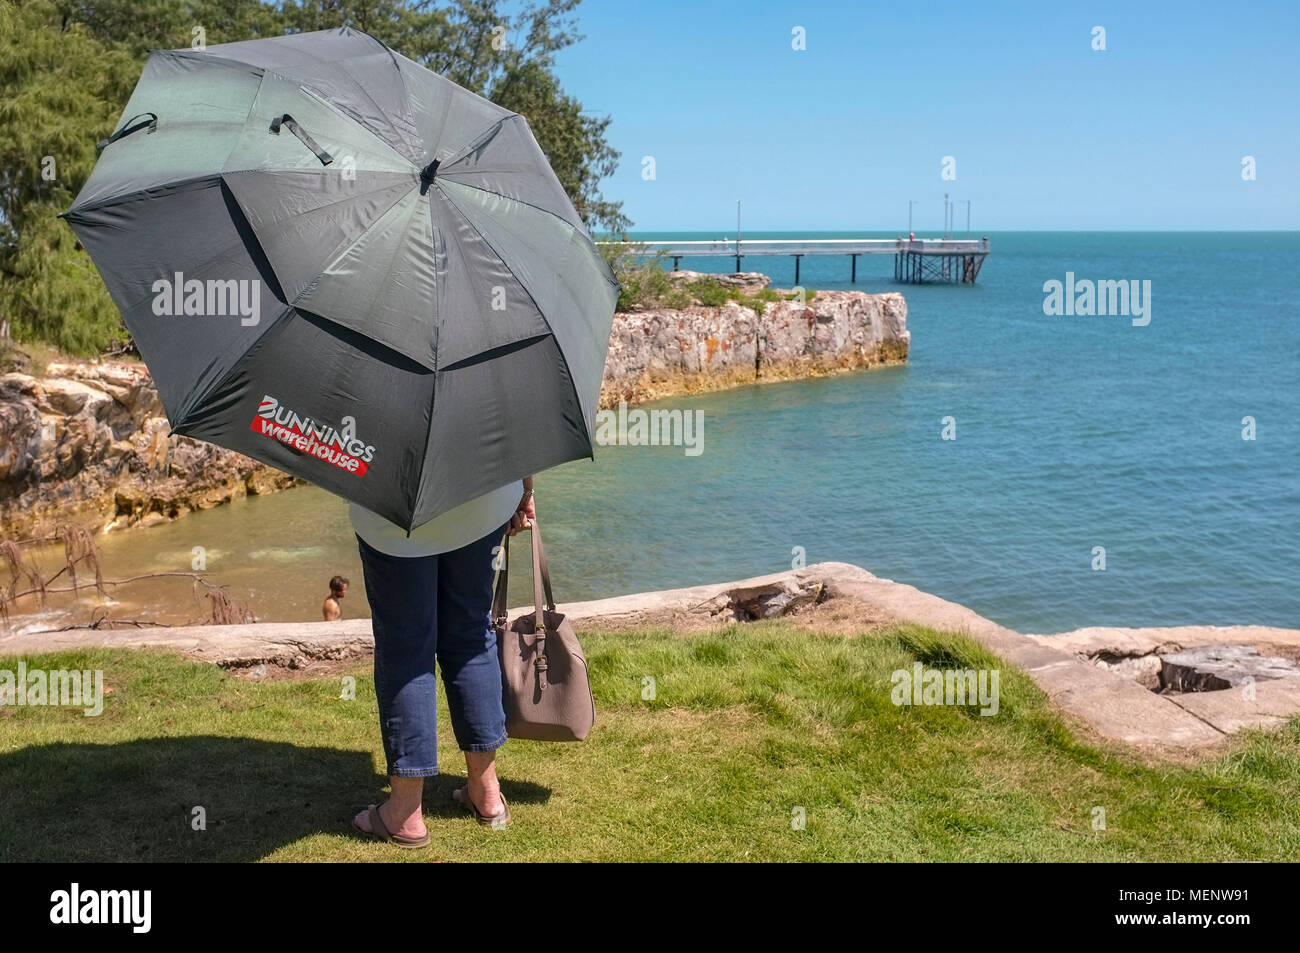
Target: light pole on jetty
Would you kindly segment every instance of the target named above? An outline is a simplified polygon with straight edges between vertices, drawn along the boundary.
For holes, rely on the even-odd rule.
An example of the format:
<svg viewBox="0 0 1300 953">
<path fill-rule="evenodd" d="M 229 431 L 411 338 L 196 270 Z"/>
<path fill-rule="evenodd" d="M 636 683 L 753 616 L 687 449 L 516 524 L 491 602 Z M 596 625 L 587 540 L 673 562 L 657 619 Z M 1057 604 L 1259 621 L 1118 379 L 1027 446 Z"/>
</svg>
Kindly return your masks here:
<svg viewBox="0 0 1300 953">
<path fill-rule="evenodd" d="M 737 228 L 736 251 L 736 273 L 739 274 L 741 270 L 741 200 L 737 198 Z"/>
</svg>

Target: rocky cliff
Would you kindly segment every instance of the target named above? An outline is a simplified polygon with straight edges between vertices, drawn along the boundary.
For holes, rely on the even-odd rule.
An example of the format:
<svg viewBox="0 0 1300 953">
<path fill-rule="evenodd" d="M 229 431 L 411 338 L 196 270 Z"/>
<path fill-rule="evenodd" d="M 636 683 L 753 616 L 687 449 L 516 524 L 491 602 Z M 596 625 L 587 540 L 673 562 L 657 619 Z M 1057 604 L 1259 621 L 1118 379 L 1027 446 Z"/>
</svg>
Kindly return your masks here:
<svg viewBox="0 0 1300 953">
<path fill-rule="evenodd" d="M 680 309 L 648 309 L 615 315 L 601 396 L 602 406 L 725 388 L 765 380 L 811 376 L 906 361 L 910 337 L 906 327 L 906 302 L 899 293 L 874 294 L 846 291 L 820 291 L 807 303 L 791 300 L 762 302 L 762 311 L 730 301 L 715 308 L 698 304 Z"/>
<path fill-rule="evenodd" d="M 40 379 L 16 371 L 0 375 L 0 536 L 16 539 L 48 534 L 59 523 L 97 528 L 129 526 L 171 519 L 195 509 L 206 509 L 243 496 L 280 489 L 296 482 L 292 477 L 242 455 L 182 436 L 168 437 L 169 427 L 148 371 L 138 362 L 52 363 Z"/>
</svg>

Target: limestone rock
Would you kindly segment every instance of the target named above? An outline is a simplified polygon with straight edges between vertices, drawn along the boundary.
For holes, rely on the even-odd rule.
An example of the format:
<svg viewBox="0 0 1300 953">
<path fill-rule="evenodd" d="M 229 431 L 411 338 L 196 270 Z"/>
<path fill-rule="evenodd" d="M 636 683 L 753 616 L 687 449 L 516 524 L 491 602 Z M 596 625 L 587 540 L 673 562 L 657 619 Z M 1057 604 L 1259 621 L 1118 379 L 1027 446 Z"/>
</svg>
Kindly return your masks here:
<svg viewBox="0 0 1300 953">
<path fill-rule="evenodd" d="M 763 380 L 818 375 L 906 361 L 911 338 L 906 327 L 906 304 L 900 293 L 872 294 L 850 291 L 823 291 L 805 303 L 784 300 L 766 303 L 763 314 L 730 300 L 720 307 L 696 305 L 681 309 L 651 308 L 614 315 L 600 405 L 607 407 L 676 394 L 719 389 Z"/>
<path fill-rule="evenodd" d="M 51 362 L 43 379 L 12 371 L 0 377 L 0 536 L 21 538 L 48 533 L 62 522 L 98 529 L 159 522 L 254 493 L 264 493 L 295 484 L 295 478 L 239 454 L 181 436 L 172 437 L 156 390 L 145 366 L 130 362 Z"/>
<path fill-rule="evenodd" d="M 1210 645 L 1174 652 L 1161 657 L 1160 679 L 1165 691 L 1178 692 L 1216 691 L 1262 680 L 1300 676 L 1300 665 L 1287 659 L 1261 655 L 1255 647 L 1244 645 Z"/>
</svg>

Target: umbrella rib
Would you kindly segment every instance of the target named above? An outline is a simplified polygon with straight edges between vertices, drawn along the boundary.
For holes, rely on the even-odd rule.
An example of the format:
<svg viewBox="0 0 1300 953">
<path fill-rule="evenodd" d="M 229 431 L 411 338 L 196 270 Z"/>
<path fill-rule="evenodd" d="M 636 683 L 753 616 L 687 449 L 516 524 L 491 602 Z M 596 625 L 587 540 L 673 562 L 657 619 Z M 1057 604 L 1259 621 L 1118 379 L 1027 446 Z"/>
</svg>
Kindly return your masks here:
<svg viewBox="0 0 1300 953">
<path fill-rule="evenodd" d="M 520 115 L 516 113 L 511 113 L 501 117 L 489 125 L 458 152 L 452 154 L 440 163 L 443 166 L 449 166 L 468 155 L 480 146 L 488 139 L 509 119 Z"/>
<path fill-rule="evenodd" d="M 360 31 L 373 40 L 388 54 L 402 92 L 402 101 L 410 112 L 411 96 L 395 52 L 387 44 L 365 31 Z M 415 123 L 414 113 L 412 113 L 407 117 L 403 117 L 409 119 L 412 128 L 418 135 L 419 131 Z M 408 144 L 415 148 L 414 142 Z"/>
<path fill-rule="evenodd" d="M 300 92 L 310 98 L 315 102 L 327 108 L 371 137 L 385 149 L 400 160 L 409 164 L 415 169 L 416 164 L 410 157 L 400 151 L 373 129 L 361 122 L 357 118 L 329 100 L 312 87 L 302 84 L 283 74 L 275 71 L 268 71 L 286 82 L 296 83 Z"/>
<path fill-rule="evenodd" d="M 452 198 L 440 189 L 439 192 L 493 253 L 528 296 L 551 337 L 555 338 L 554 330 L 545 314 L 531 292 L 505 259 Z M 588 442 L 593 439 L 582 405 L 581 396 L 577 393 L 576 381 L 564 352 L 556 339 L 557 349 L 570 384 L 570 389 L 583 422 Z"/>
</svg>

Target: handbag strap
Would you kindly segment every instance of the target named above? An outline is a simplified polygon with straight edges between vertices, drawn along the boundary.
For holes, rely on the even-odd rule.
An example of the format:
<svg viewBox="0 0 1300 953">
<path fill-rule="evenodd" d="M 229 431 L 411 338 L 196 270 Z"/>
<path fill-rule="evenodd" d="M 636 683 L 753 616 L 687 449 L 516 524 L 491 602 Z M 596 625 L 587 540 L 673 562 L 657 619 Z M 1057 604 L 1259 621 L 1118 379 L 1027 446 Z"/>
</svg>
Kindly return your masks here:
<svg viewBox="0 0 1300 953">
<path fill-rule="evenodd" d="M 548 564 L 537 521 L 534 517 L 531 524 L 532 537 L 535 607 L 540 610 L 543 605 L 550 611 L 555 611 L 556 607 L 551 584 Z M 541 599 L 544 591 L 545 600 Z"/>
<path fill-rule="evenodd" d="M 536 518 L 531 523 L 535 622 L 535 631 L 544 632 L 544 618 L 543 607 L 555 612 L 555 604 L 547 561 Z M 502 567 L 498 573 L 491 611 L 493 623 L 499 627 L 504 627 L 507 617 L 508 577 L 510 559 L 509 552 L 510 535 L 508 531 L 503 535 L 502 552 Z"/>
</svg>

